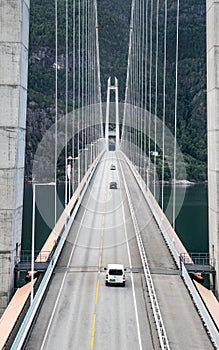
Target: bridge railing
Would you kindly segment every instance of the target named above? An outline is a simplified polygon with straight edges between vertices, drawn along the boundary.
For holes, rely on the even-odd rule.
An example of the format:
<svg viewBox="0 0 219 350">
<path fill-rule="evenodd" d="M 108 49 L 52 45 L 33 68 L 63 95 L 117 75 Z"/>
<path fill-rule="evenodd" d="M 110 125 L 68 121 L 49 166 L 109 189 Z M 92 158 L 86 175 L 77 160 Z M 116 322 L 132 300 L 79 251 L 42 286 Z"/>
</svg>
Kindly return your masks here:
<svg viewBox="0 0 219 350">
<path fill-rule="evenodd" d="M 15 263 L 15 266 L 20 263 L 27 263 L 31 262 L 32 256 L 32 254 L 30 250 L 25 250 L 27 251 L 22 251 L 21 255 L 17 256 L 16 255 L 14 259 Z M 51 251 L 44 251 L 38 250 L 40 251 L 35 251 L 35 253 L 34 255 L 35 259 L 38 258 L 38 262 L 45 262 L 45 258 L 47 260 L 51 260 L 47 258 L 51 253 Z"/>
<path fill-rule="evenodd" d="M 132 219 L 134 226 L 137 242 L 142 263 L 147 287 L 154 317 L 160 343 L 161 350 L 168 350 L 170 349 L 168 340 L 161 313 L 158 302 L 153 282 L 149 267 L 147 258 L 144 246 L 142 240 L 140 231 L 135 213 L 130 194 L 127 183 L 125 179 L 124 172 L 121 166 L 121 170 L 125 187 L 127 197 Z"/>
<path fill-rule="evenodd" d="M 51 277 L 57 261 L 59 257 L 74 219 L 77 213 L 88 186 L 92 178 L 98 164 L 104 152 L 102 151 L 89 169 L 87 173 L 83 179 L 80 185 L 79 191 L 80 195 L 72 208 L 71 200 L 67 207 L 64 211 L 62 215 L 65 217 L 64 224 L 57 223 L 59 229 L 54 229 L 56 237 L 61 237 L 57 241 L 56 249 L 54 251 L 52 255 L 47 253 L 47 259 L 50 255 L 49 263 L 43 278 L 35 295 L 33 301 L 28 310 L 10 349 L 15 350 L 22 349 L 23 344 L 30 328 L 39 306 L 47 287 Z M 39 256 L 37 256 L 37 260 Z"/>
<path fill-rule="evenodd" d="M 182 275 L 182 276 L 191 296 L 200 316 L 203 321 L 204 325 L 205 326 L 210 337 L 218 350 L 219 348 L 219 341 L 218 330 L 215 325 L 209 313 L 206 308 L 205 304 L 204 304 L 202 299 L 197 291 L 197 290 L 192 281 L 184 264 L 183 262 L 181 267 Z"/>
<path fill-rule="evenodd" d="M 132 163 L 125 154 L 123 154 L 137 182 L 137 183 L 143 194 L 160 229 L 165 241 L 169 248 L 173 257 L 178 268 L 181 266 L 180 253 L 184 253 L 189 255 L 187 251 L 179 239 L 176 233 L 172 227 L 166 216 L 155 199 L 150 191 L 147 187 L 144 181 L 139 173 Z"/>
<path fill-rule="evenodd" d="M 192 259 L 179 239 L 176 233 L 171 226 L 169 222 L 159 205 L 154 198 L 150 191 L 146 186 L 145 183 L 136 169 L 130 161 L 125 154 L 123 154 L 143 194 L 148 204 L 166 242 L 177 265 L 180 270 L 185 283 L 201 317 L 209 335 L 218 350 L 219 348 L 219 341 L 218 330 L 209 313 L 203 301 L 195 287 L 183 262 L 181 258 L 181 254 L 186 254 L 188 263 L 193 263 Z"/>
<path fill-rule="evenodd" d="M 181 258 L 184 263 L 185 264 L 189 264 L 191 260 L 191 258 L 194 264 L 203 265 L 203 266 L 208 265 L 215 266 L 216 260 L 210 257 L 209 253 L 205 252 L 207 253 L 189 253 L 189 255 L 185 254 L 181 254 Z"/>
</svg>

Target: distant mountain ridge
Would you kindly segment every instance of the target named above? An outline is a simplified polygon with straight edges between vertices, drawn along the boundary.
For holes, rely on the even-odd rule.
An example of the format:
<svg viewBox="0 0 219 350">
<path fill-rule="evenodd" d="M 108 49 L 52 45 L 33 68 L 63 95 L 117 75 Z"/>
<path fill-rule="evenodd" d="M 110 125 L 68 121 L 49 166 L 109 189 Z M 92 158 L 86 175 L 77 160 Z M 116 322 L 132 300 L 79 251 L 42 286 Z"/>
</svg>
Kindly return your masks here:
<svg viewBox="0 0 219 350">
<path fill-rule="evenodd" d="M 187 180 L 194 181 L 205 181 L 207 177 L 207 125 L 206 90 L 206 11 L 205 0 L 187 0 L 180 3 L 180 24 L 179 33 L 178 100 L 177 140 L 184 155 L 187 173 Z M 27 180 L 31 178 L 32 160 L 38 143 L 47 129 L 54 123 L 55 73 L 54 67 L 55 57 L 55 24 L 54 0 L 34 0 L 31 4 L 29 64 L 28 101 L 27 117 L 26 160 L 25 174 Z M 128 50 L 131 3 L 131 0 L 97 0 L 98 8 L 99 41 L 100 51 L 101 77 L 103 102 L 106 98 L 107 80 L 109 76 L 118 78 L 120 101 L 124 100 Z M 59 63 L 62 68 L 59 73 L 58 117 L 60 118 L 64 115 L 65 97 L 65 48 L 63 39 L 65 34 L 65 0 L 59 0 L 59 8 L 63 7 L 63 11 L 59 10 L 59 27 L 64 29 L 60 32 L 58 52 Z M 168 36 L 173 39 L 168 42 L 168 66 L 174 73 L 175 47 L 175 41 L 176 1 L 168 1 Z M 174 106 L 174 101 L 167 100 L 166 110 L 167 118 L 167 125 L 172 131 L 173 127 L 172 113 Z M 174 90 L 174 80 L 168 79 L 166 89 Z M 160 2 L 160 12 L 162 17 L 164 3 Z M 69 58 L 71 54 L 71 48 L 69 48 Z M 69 110 L 71 110 L 71 102 L 69 102 Z M 68 62 L 71 66 L 71 58 Z"/>
</svg>

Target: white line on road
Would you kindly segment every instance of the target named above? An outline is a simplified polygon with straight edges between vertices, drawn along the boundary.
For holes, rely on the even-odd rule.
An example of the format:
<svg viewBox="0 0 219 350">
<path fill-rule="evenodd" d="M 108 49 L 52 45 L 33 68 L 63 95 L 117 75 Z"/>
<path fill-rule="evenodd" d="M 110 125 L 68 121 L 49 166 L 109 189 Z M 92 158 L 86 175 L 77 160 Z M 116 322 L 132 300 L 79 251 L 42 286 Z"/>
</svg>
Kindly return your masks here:
<svg viewBox="0 0 219 350">
<path fill-rule="evenodd" d="M 142 350 L 142 343 L 141 338 L 139 321 L 138 314 L 136 298 L 135 292 L 135 288 L 133 276 L 132 270 L 131 271 L 130 273 L 132 288 L 133 297 L 136 320 L 137 330 L 138 335 L 139 349 Z M 124 224 L 125 234 L 126 241 L 127 247 L 128 257 L 130 268 L 130 269 L 132 269 L 132 266 L 130 251 L 128 240 L 127 231 L 126 226 L 125 213 L 124 207 L 123 200 L 121 192 L 121 188 L 120 190 L 120 194 L 122 206 L 122 212 Z M 120 167 L 121 169 L 121 165 L 120 163 Z"/>
<path fill-rule="evenodd" d="M 79 234 L 81 230 L 84 219 L 87 209 L 85 208 L 80 224 L 75 240 L 73 246 L 69 259 L 67 264 L 67 268 L 63 278 L 55 304 L 53 310 L 49 323 L 46 330 L 40 350 L 43 350 L 45 345 L 46 340 L 51 326 L 53 320 L 57 307 L 59 301 L 63 288 L 66 278 L 68 270 L 76 245 Z M 93 187 L 95 183 L 95 181 L 92 186 Z M 90 201 L 90 196 L 89 199 Z"/>
</svg>

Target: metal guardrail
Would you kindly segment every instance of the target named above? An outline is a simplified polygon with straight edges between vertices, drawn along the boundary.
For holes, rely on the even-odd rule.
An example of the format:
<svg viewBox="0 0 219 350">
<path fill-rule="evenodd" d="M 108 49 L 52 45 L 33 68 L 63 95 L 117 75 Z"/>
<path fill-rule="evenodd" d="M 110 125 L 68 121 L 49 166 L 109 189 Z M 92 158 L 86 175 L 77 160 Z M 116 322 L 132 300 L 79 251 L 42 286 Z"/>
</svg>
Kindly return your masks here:
<svg viewBox="0 0 219 350">
<path fill-rule="evenodd" d="M 184 264 L 181 260 L 179 255 L 175 248 L 173 243 L 168 235 L 165 227 L 155 208 L 151 202 L 145 188 L 139 178 L 136 170 L 131 163 L 124 153 L 123 154 L 135 178 L 137 183 L 141 190 L 152 212 L 152 213 L 156 220 L 167 243 L 176 262 L 178 267 L 181 268 L 181 273 L 189 292 L 193 299 L 193 301 L 197 308 L 199 314 L 207 330 L 208 334 L 216 348 L 219 349 L 219 338 L 218 331 L 208 311 L 199 294 L 194 285 Z M 191 262 L 191 257 L 190 260 Z"/>
<path fill-rule="evenodd" d="M 31 253 L 32 254 L 30 250 L 23 250 L 20 256 L 15 256 L 14 261 L 15 261 L 15 265 L 21 263 L 27 263 L 31 262 L 32 257 Z M 49 251 L 42 251 L 44 252 L 39 251 L 35 251 L 34 261 L 37 257 L 37 261 L 40 263 L 44 262 L 49 260 L 49 262 L 51 258 L 50 256 L 48 260 L 48 256 L 52 253 Z"/>
<path fill-rule="evenodd" d="M 30 250 L 23 250 L 20 256 L 15 256 L 14 261 L 14 270 L 17 271 L 21 271 L 26 272 L 31 271 L 32 267 L 31 265 L 32 263 L 32 254 Z M 52 256 L 53 250 L 51 251 L 35 251 L 34 258 L 34 271 L 38 271 L 43 272 L 47 269 L 52 258 Z"/>
<path fill-rule="evenodd" d="M 211 265 L 213 267 L 215 266 L 216 260 L 210 257 L 209 253 L 189 253 L 189 255 L 187 254 L 182 254 L 180 255 L 181 259 L 184 263 L 185 264 L 189 264 L 191 259 L 192 259 L 193 263 L 199 265 L 203 265 L 203 266 L 207 265 Z"/>
<path fill-rule="evenodd" d="M 130 210 L 134 226 L 139 250 L 144 271 L 145 278 L 148 291 L 154 317 L 155 321 L 161 348 L 163 350 L 169 350 L 170 348 L 166 332 L 161 314 L 159 306 L 154 287 L 145 251 L 137 221 L 137 220 L 132 203 L 131 197 L 128 188 L 124 175 L 124 173 L 120 162 L 120 166 L 123 178 L 125 188 L 128 200 Z"/>
<path fill-rule="evenodd" d="M 21 261 L 15 265 L 14 270 L 17 271 L 23 272 L 27 272 L 31 271 L 31 262 L 23 262 Z M 34 271 L 37 272 L 45 272 L 49 265 L 50 259 L 49 261 L 43 262 L 35 262 L 34 265 Z"/>
<path fill-rule="evenodd" d="M 187 254 L 180 254 L 181 261 L 182 261 L 187 269 L 188 272 L 194 272 L 212 274 L 216 274 L 215 265 L 215 259 L 211 258 L 210 259 L 209 253 L 190 253 L 189 255 Z"/>
<path fill-rule="evenodd" d="M 67 236 L 80 206 L 82 200 L 86 192 L 88 185 L 92 178 L 98 164 L 104 152 L 104 150 L 98 157 L 94 166 L 89 175 L 85 185 L 76 204 L 70 217 L 61 234 L 61 237 L 51 259 L 42 281 L 34 297 L 33 302 L 30 307 L 23 321 L 15 339 L 11 347 L 11 350 L 21 350 L 29 330 L 36 314 L 51 277 L 57 261 L 59 257 L 61 252 Z"/>
<path fill-rule="evenodd" d="M 182 271 L 182 276 L 191 296 L 201 318 L 207 330 L 207 332 L 212 341 L 212 342 L 216 347 L 216 349 L 219 349 L 219 338 L 218 331 L 216 327 L 203 302 L 192 281 L 184 264 L 183 262 L 181 267 Z"/>
<path fill-rule="evenodd" d="M 145 184 L 142 179 L 139 179 L 139 174 L 136 169 L 131 162 L 124 153 L 122 153 L 126 160 L 135 178 L 138 185 L 142 192 L 145 199 L 148 204 L 151 211 L 161 231 L 161 233 L 170 250 L 174 260 L 178 268 L 180 268 L 181 260 L 180 262 L 180 257 L 173 241 L 169 235 L 168 233 L 168 229 L 169 229 L 173 230 L 168 220 L 163 212 L 162 211 L 163 216 L 160 216 L 157 210 L 158 205 L 159 206 L 157 202 L 156 201 L 157 207 L 156 207 L 154 201 L 152 204 L 151 197 L 152 195 L 148 189 L 147 189 Z"/>
</svg>

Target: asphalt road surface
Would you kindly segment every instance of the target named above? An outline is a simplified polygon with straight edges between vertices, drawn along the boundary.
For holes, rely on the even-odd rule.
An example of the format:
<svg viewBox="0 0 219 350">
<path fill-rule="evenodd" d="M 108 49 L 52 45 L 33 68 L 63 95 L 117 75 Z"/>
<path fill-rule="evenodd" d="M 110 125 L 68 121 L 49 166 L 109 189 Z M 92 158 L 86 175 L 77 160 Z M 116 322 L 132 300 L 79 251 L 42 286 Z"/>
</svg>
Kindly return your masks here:
<svg viewBox="0 0 219 350">
<path fill-rule="evenodd" d="M 129 209 L 120 167 L 122 165 L 128 184 L 145 247 L 159 303 L 171 349 L 192 349 L 205 350 L 213 348 L 184 284 L 147 205 L 123 159 L 119 160 L 115 152 L 108 152 L 101 161 L 93 178 L 71 229 L 44 299 L 26 343 L 25 349 L 65 350 L 69 349 L 82 350 L 88 349 L 107 350 L 117 350 L 160 349 L 159 343 L 146 286 L 141 262 Z M 104 268 L 109 263 L 121 263 L 127 268 L 126 281 L 126 286 L 105 286 L 105 275 Z M 118 189 L 110 189 L 108 184 L 112 181 L 117 181 Z M 111 163 L 116 165 L 116 170 L 110 170 Z"/>
</svg>

